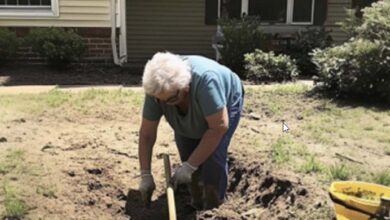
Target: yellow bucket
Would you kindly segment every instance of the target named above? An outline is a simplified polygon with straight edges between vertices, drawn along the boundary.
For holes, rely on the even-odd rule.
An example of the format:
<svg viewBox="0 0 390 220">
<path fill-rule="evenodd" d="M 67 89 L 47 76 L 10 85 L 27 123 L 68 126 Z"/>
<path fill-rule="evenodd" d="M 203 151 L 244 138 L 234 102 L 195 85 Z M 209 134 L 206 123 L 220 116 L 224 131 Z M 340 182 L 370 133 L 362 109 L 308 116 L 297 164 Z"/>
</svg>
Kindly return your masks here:
<svg viewBox="0 0 390 220">
<path fill-rule="evenodd" d="M 374 216 L 380 206 L 380 197 L 390 197 L 390 188 L 381 185 L 364 182 L 352 181 L 341 181 L 339 182 L 333 182 L 329 189 L 330 196 L 335 206 L 336 216 L 337 220 L 367 220 Z"/>
</svg>

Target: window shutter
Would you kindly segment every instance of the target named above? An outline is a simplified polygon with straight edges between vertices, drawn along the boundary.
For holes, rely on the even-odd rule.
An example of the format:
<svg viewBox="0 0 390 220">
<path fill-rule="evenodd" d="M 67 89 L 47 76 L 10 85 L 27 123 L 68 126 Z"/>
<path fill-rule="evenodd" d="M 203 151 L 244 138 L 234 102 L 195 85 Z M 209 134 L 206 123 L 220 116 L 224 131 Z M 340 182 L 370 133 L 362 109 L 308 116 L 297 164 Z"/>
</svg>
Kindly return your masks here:
<svg viewBox="0 0 390 220">
<path fill-rule="evenodd" d="M 218 10 L 218 0 L 205 0 L 205 24 L 208 25 L 215 25 L 217 24 Z"/>
<path fill-rule="evenodd" d="M 326 20 L 327 16 L 328 0 L 315 0 L 314 15 L 314 25 L 324 25 L 324 24 Z"/>
</svg>

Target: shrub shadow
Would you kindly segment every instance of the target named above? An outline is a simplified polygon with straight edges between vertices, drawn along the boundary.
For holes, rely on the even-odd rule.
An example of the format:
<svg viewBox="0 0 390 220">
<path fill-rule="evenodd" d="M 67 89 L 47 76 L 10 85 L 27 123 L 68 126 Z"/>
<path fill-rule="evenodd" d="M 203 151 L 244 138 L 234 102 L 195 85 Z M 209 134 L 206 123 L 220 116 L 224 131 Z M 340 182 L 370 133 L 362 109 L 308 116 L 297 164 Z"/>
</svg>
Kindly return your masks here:
<svg viewBox="0 0 390 220">
<path fill-rule="evenodd" d="M 16 65 L 0 67 L 0 86 L 9 86 L 32 85 L 108 85 L 113 85 L 136 86 L 141 85 L 142 71 L 123 68 L 116 66 L 103 66 L 88 64 L 89 65 L 76 64 L 66 69 L 58 70 L 41 65 L 28 65 L 24 66 L 22 65 L 16 66 Z"/>
</svg>

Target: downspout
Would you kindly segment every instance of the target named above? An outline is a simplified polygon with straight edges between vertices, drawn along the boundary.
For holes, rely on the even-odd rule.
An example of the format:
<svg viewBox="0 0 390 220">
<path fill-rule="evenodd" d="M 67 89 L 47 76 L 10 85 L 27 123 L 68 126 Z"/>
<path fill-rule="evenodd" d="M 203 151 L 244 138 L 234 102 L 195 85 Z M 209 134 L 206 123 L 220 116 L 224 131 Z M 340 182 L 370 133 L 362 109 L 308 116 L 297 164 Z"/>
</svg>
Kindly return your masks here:
<svg viewBox="0 0 390 220">
<path fill-rule="evenodd" d="M 111 41 L 113 58 L 114 64 L 119 65 L 121 65 L 119 61 L 117 48 L 116 41 L 116 0 L 111 0 L 111 14 L 110 12 L 111 18 Z"/>
<path fill-rule="evenodd" d="M 119 11 L 120 19 L 120 24 L 119 31 L 120 29 L 119 38 L 119 61 L 121 64 L 122 65 L 125 63 L 127 63 L 128 56 L 127 52 L 127 34 L 126 15 L 126 0 L 118 0 L 121 2 L 118 5 L 119 8 L 117 10 Z"/>
</svg>

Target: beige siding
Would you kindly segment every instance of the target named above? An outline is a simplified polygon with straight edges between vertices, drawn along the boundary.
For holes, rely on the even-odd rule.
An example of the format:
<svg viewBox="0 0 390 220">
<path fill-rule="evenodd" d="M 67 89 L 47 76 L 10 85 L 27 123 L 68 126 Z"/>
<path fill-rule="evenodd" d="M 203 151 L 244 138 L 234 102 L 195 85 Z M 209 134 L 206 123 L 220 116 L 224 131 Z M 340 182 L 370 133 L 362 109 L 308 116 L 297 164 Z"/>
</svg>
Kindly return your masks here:
<svg viewBox="0 0 390 220">
<path fill-rule="evenodd" d="M 193 0 L 191 1 L 185 0 L 127 0 L 127 25 L 128 59 L 130 66 L 135 67 L 142 67 L 149 58 L 157 51 L 169 51 L 181 54 L 198 54 L 213 57 L 216 55 L 211 47 L 211 39 L 216 30 L 216 26 L 206 26 L 204 21 L 205 15 L 205 0 Z"/>
<path fill-rule="evenodd" d="M 35 26 L 39 26 L 43 27 L 48 26 L 76 27 L 110 27 L 110 10 L 111 0 L 59 0 L 59 16 L 47 17 L 0 17 L 0 26 L 25 26 L 30 27 Z"/>
<path fill-rule="evenodd" d="M 328 13 L 326 22 L 326 26 L 327 30 L 332 30 L 331 34 L 333 38 L 336 43 L 341 43 L 347 40 L 347 36 L 339 27 L 336 23 L 341 21 L 345 19 L 347 15 L 345 10 L 351 8 L 352 4 L 352 0 L 328 0 Z"/>
</svg>

